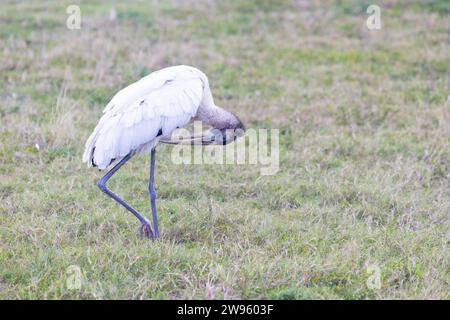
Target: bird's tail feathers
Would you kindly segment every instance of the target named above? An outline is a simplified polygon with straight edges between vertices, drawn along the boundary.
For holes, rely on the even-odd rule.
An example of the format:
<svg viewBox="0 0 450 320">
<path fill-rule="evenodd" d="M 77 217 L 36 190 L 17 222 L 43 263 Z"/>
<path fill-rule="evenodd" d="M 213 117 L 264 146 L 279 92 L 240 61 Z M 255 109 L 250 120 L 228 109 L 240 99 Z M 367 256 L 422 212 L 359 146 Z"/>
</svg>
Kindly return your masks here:
<svg viewBox="0 0 450 320">
<path fill-rule="evenodd" d="M 85 148 L 82 160 L 85 164 L 86 162 L 89 168 L 90 167 L 95 166 L 95 163 L 93 161 L 93 157 L 95 149 L 95 145 L 96 139 L 95 140 L 96 134 L 95 130 L 86 142 L 85 147 Z"/>
</svg>

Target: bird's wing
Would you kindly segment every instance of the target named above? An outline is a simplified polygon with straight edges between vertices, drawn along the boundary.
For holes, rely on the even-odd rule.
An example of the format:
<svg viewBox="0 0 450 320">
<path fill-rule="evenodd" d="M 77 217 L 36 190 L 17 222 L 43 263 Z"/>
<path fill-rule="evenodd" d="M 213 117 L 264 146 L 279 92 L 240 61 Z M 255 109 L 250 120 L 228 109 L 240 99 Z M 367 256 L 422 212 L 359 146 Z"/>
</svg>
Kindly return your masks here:
<svg viewBox="0 0 450 320">
<path fill-rule="evenodd" d="M 114 112 L 119 111 L 130 106 L 133 102 L 155 90 L 159 89 L 167 83 L 176 79 L 189 78 L 193 76 L 200 77 L 203 81 L 207 82 L 206 76 L 199 70 L 193 67 L 184 65 L 179 65 L 166 68 L 156 71 L 119 91 L 114 96 L 104 109 L 102 113 Z"/>
<path fill-rule="evenodd" d="M 133 83 L 116 93 L 109 103 L 106 106 L 103 111 L 103 113 L 115 112 L 119 112 L 123 109 L 128 107 L 134 102 L 138 99 L 150 93 L 151 92 L 160 88 L 168 81 L 175 79 L 177 73 L 169 70 L 162 73 L 160 71 L 154 72 L 147 76 L 134 83 Z"/>
<path fill-rule="evenodd" d="M 202 79 L 194 74 L 168 74 L 164 77 L 158 77 L 159 87 L 157 87 L 156 79 L 152 79 L 151 88 L 147 90 L 147 94 L 140 95 L 145 91 L 144 84 L 140 83 L 143 79 L 132 85 L 134 89 L 125 88 L 121 94 L 117 94 L 104 110 L 105 113 L 86 144 L 86 148 L 83 160 L 89 164 L 93 163 L 101 169 L 106 168 L 113 159 L 121 158 L 133 151 L 139 151 L 143 146 L 153 143 L 156 137 L 169 135 L 178 127 L 184 127 L 195 115 L 202 100 L 204 85 Z M 132 98 L 133 102 L 127 104 Z"/>
</svg>

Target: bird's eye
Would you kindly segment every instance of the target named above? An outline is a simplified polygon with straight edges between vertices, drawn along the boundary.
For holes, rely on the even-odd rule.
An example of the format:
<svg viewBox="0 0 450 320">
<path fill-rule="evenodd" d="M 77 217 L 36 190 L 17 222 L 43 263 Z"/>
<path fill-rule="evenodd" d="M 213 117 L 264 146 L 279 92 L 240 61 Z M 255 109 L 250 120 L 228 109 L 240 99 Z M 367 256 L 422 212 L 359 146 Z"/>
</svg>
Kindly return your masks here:
<svg viewBox="0 0 450 320">
<path fill-rule="evenodd" d="M 245 135 L 245 131 L 243 129 L 239 128 L 235 130 L 234 131 L 234 135 L 235 139 L 241 137 Z"/>
</svg>

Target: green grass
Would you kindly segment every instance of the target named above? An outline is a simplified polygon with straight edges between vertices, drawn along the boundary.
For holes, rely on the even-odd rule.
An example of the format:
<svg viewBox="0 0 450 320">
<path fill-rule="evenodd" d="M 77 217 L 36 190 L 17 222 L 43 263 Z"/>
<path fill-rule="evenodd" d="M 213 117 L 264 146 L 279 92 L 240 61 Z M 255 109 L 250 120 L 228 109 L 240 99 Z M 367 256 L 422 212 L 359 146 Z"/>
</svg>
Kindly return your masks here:
<svg viewBox="0 0 450 320">
<path fill-rule="evenodd" d="M 450 22 L 447 1 L 380 1 L 383 30 L 370 32 L 365 26 L 367 1 L 242 1 L 168 2 L 152 5 L 138 1 L 81 3 L 82 29 L 69 31 L 65 25 L 67 3 L 57 4 L 53 1 L 2 2 L 0 13 L 0 246 L 0 299 L 84 299 L 93 298 L 172 299 L 211 298 L 338 299 L 449 299 L 450 131 L 449 78 Z M 280 128 L 280 170 L 275 176 L 261 176 L 257 166 L 184 166 L 171 164 L 169 145 L 157 150 L 157 188 L 162 237 L 154 243 L 137 238 L 138 220 L 100 192 L 94 184 L 102 174 L 81 164 L 84 143 L 100 117 L 102 109 L 117 90 L 151 72 L 174 63 L 198 66 L 209 76 L 216 103 L 238 114 L 250 128 Z M 150 214 L 146 190 L 149 156 L 134 159 L 109 184 L 140 210 Z M 79 265 L 84 276 L 81 290 L 69 290 L 66 285 L 68 266 Z M 369 266 L 381 268 L 381 289 L 368 288 Z M 107 19 L 112 8 L 116 11 L 116 20 Z"/>
</svg>

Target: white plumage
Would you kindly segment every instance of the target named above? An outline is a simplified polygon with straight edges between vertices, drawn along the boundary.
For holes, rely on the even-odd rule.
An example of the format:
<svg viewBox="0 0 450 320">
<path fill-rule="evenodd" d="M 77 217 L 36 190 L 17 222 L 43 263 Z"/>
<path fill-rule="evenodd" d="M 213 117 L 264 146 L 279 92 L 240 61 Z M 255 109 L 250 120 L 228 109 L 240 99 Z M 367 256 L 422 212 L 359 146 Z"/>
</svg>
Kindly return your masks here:
<svg viewBox="0 0 450 320">
<path fill-rule="evenodd" d="M 116 94 L 103 110 L 104 114 L 86 143 L 82 162 L 87 162 L 89 166 L 95 165 L 100 169 L 105 169 L 115 160 L 122 158 L 131 152 L 139 153 L 147 151 L 154 147 L 163 136 L 170 136 L 175 129 L 186 126 L 192 118 L 196 116 L 199 106 L 203 104 L 205 108 L 214 108 L 214 104 L 206 75 L 199 70 L 193 67 L 181 65 L 167 68 L 157 71 L 147 76 L 123 89 Z"/>
</svg>

